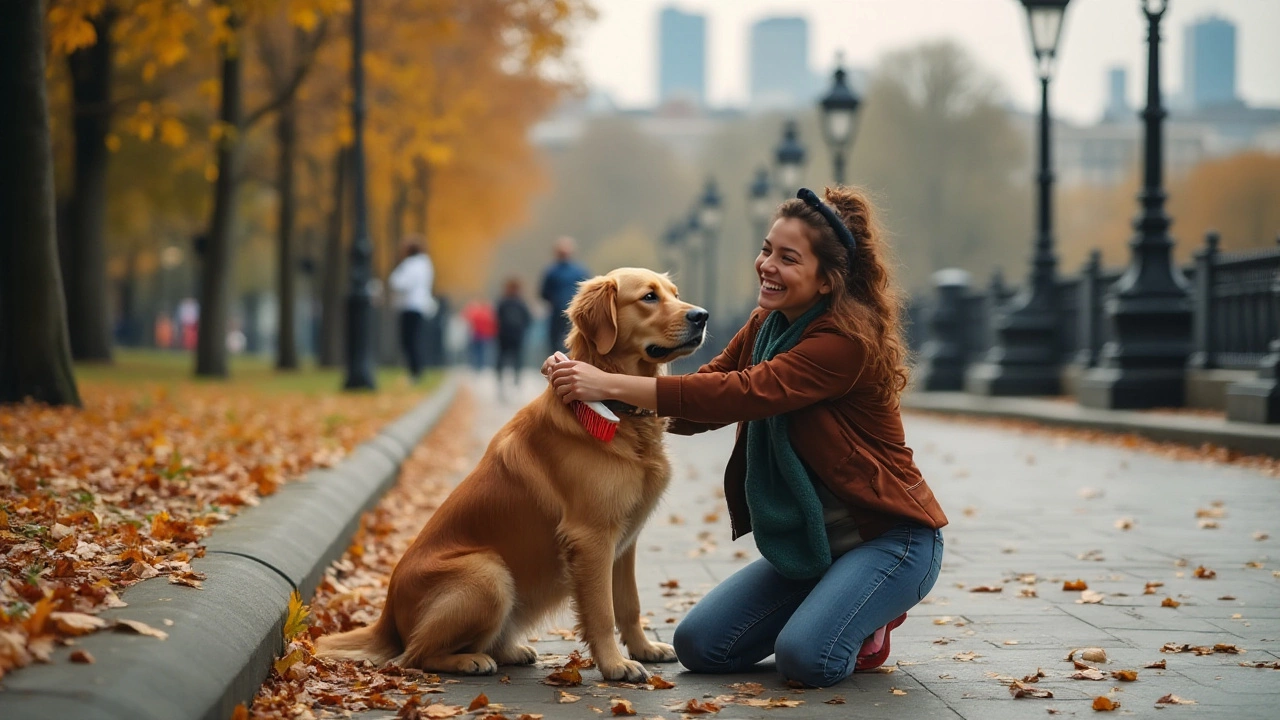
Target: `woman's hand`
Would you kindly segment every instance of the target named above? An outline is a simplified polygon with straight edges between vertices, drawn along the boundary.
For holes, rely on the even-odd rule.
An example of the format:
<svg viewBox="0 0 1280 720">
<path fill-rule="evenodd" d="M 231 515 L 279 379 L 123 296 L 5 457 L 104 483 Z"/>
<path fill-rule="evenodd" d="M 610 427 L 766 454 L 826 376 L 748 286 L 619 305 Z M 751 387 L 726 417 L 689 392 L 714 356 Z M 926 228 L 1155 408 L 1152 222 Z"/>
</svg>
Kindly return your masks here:
<svg viewBox="0 0 1280 720">
<path fill-rule="evenodd" d="M 608 386 L 613 375 L 584 362 L 570 360 L 557 352 L 558 359 L 554 356 L 547 361 L 551 363 L 550 380 L 556 393 L 564 403 L 568 403 L 575 400 L 584 402 L 605 400 L 614 397 Z"/>
<path fill-rule="evenodd" d="M 556 363 L 569 359 L 562 353 L 558 351 L 552 355 L 547 357 L 541 367 L 541 374 L 549 380 L 553 368 Z"/>
</svg>

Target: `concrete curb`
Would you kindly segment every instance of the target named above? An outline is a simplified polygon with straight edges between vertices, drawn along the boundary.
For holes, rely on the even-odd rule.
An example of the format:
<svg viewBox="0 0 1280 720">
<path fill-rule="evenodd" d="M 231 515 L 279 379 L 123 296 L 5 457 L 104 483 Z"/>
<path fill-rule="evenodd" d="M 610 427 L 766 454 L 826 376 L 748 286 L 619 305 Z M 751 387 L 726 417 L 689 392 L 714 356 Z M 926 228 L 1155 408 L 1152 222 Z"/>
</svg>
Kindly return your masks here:
<svg viewBox="0 0 1280 720">
<path fill-rule="evenodd" d="M 959 392 L 912 392 L 903 396 L 902 405 L 904 409 L 963 415 L 1032 421 L 1050 425 L 1098 430 L 1114 433 L 1132 433 L 1152 440 L 1171 442 L 1197 447 L 1207 442 L 1249 454 L 1280 456 L 1280 426 L 1226 421 L 1222 418 L 1197 415 L 1084 408 L 1075 403 L 1039 398 L 988 397 Z"/>
<path fill-rule="evenodd" d="M 458 379 L 451 373 L 432 395 L 360 446 L 336 467 L 309 473 L 305 482 L 284 484 L 279 492 L 224 524 L 208 538 L 206 556 L 191 565 L 208 576 L 201 591 L 183 588 L 160 577 L 132 586 L 122 597 L 130 606 L 101 613 L 103 620 L 134 619 L 170 633 L 167 640 L 115 632 L 101 632 L 81 638 L 76 647 L 89 651 L 97 661 L 91 665 L 71 664 L 67 657 L 72 648 L 59 648 L 52 664 L 30 666 L 5 679 L 0 698 L 0 716 L 7 720 L 45 720 L 65 718 L 88 720 L 227 720 L 238 703 L 251 701 L 274 659 L 283 648 L 282 628 L 290 594 L 296 588 L 305 599 L 313 593 L 326 567 L 343 554 L 363 512 L 375 505 L 396 480 L 401 463 L 443 415 L 457 393 Z"/>
</svg>

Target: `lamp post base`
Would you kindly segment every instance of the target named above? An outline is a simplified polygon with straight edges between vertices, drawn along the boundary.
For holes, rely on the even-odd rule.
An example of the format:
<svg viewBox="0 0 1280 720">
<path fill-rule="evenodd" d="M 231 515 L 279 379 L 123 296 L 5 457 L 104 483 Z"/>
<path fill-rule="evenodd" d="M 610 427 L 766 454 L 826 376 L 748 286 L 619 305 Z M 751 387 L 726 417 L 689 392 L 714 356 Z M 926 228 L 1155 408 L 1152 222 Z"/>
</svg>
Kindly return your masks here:
<svg viewBox="0 0 1280 720">
<path fill-rule="evenodd" d="M 1020 305 L 997 319 L 998 344 L 988 352 L 984 361 L 970 368 L 965 379 L 965 388 L 968 393 L 990 396 L 1036 396 L 1057 395 L 1061 393 L 1061 358 L 1058 349 L 1058 318 L 1051 305 L 1032 301 Z"/>
<path fill-rule="evenodd" d="M 1159 407 L 1179 407 L 1185 403 L 1185 373 L 1180 369 L 1167 368 L 1163 369 L 1150 368 L 1144 369 L 1096 368 L 1087 372 L 1080 382 L 1077 392 L 1077 399 L 1080 406 L 1104 409 L 1143 409 Z"/>
<path fill-rule="evenodd" d="M 372 390 L 376 388 L 373 372 L 372 342 L 373 310 L 370 298 L 366 295 L 352 294 L 347 299 L 347 372 L 343 388 L 349 391 Z"/>
<path fill-rule="evenodd" d="M 1191 301 L 1175 282 L 1164 292 L 1146 292 L 1110 298 L 1108 313 L 1116 337 L 1102 348 L 1097 367 L 1087 372 L 1081 380 L 1076 396 L 1081 406 L 1108 409 L 1139 409 L 1159 407 L 1178 407 L 1185 404 L 1187 360 L 1191 353 Z"/>
</svg>

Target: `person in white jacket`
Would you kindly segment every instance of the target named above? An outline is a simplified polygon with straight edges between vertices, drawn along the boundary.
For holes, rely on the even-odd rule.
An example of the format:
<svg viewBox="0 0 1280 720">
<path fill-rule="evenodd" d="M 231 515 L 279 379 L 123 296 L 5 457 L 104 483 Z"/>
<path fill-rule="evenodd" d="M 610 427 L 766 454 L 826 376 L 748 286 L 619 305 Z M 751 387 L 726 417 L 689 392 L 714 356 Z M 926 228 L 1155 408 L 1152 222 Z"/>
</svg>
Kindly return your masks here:
<svg viewBox="0 0 1280 720">
<path fill-rule="evenodd" d="M 425 363 L 426 321 L 437 313 L 437 303 L 432 293 L 434 276 L 433 264 L 423 249 L 423 239 L 418 236 L 409 236 L 402 243 L 402 259 L 389 276 L 388 283 L 394 294 L 394 307 L 398 310 L 401 342 L 411 379 L 417 382 Z"/>
</svg>

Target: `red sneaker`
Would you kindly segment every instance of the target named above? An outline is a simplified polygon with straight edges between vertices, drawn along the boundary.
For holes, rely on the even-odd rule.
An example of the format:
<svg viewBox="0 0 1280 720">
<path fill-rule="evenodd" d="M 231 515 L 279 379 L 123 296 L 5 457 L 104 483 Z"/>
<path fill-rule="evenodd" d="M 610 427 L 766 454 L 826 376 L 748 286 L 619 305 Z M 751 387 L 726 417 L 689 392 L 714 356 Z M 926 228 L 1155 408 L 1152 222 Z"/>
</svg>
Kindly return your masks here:
<svg viewBox="0 0 1280 720">
<path fill-rule="evenodd" d="M 907 617 L 906 612 L 879 629 L 863 643 L 856 660 L 855 671 L 866 671 L 882 666 L 888 658 L 890 653 L 890 632 L 902 624 Z"/>
</svg>

